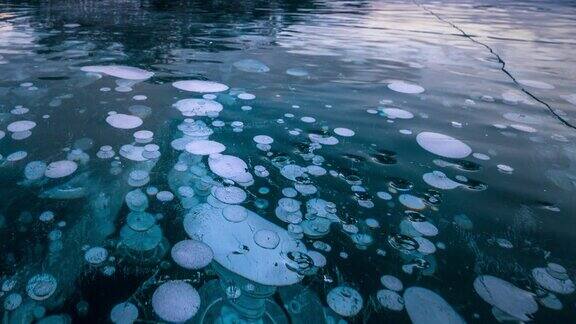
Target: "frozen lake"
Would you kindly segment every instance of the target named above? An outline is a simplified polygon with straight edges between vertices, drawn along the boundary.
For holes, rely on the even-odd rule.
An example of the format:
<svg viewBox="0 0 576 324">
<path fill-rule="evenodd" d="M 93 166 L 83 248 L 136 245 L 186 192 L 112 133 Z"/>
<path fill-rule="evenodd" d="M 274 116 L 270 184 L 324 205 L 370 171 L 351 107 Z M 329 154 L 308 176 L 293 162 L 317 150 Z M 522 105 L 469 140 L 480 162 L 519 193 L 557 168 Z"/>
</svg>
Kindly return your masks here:
<svg viewBox="0 0 576 324">
<path fill-rule="evenodd" d="M 166 1 L 156 0 L 0 1 L 0 323 L 304 323 L 480 323 L 505 322 L 570 323 L 575 321 L 576 211 L 576 5 L 575 1 L 407 1 L 277 1 Z"/>
</svg>

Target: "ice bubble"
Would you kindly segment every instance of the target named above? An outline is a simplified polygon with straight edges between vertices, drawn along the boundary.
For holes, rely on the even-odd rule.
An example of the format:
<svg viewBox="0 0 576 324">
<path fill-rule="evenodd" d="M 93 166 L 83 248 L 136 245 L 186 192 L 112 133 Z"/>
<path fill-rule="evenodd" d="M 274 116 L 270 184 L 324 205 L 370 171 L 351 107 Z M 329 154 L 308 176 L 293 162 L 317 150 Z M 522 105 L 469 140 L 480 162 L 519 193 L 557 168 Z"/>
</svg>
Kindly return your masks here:
<svg viewBox="0 0 576 324">
<path fill-rule="evenodd" d="M 506 281 L 496 277 L 488 275 L 484 275 L 476 278 L 473 285 L 475 290 L 482 299 L 491 305 L 520 321 L 532 321 L 531 314 L 535 313 L 538 309 L 538 305 L 532 293 L 519 288 L 512 284 Z"/>
<path fill-rule="evenodd" d="M 380 305 L 387 309 L 395 311 L 399 311 L 403 310 L 404 306 L 404 301 L 400 295 L 395 291 L 390 290 L 386 289 L 382 289 L 377 292 L 377 298 Z"/>
<path fill-rule="evenodd" d="M 65 177 L 70 175 L 76 171 L 78 167 L 77 163 L 67 160 L 63 160 L 59 161 L 56 161 L 49 164 L 46 168 L 44 175 L 49 178 L 60 178 Z"/>
<path fill-rule="evenodd" d="M 126 222 L 129 227 L 135 231 L 139 232 L 148 230 L 154 226 L 156 222 L 155 216 L 147 212 L 139 211 L 132 211 L 128 214 Z"/>
<path fill-rule="evenodd" d="M 253 140 L 258 144 L 262 144 L 269 145 L 273 143 L 274 141 L 272 137 L 265 135 L 256 135 L 258 136 L 254 136 Z"/>
<path fill-rule="evenodd" d="M 196 290 L 186 282 L 177 280 L 173 280 L 164 283 L 157 288 L 153 294 L 152 299 L 152 306 L 154 311 L 161 319 L 165 321 L 178 323 L 187 321 L 193 317 L 199 310 L 201 301 L 200 296 Z"/>
<path fill-rule="evenodd" d="M 334 133 L 340 136 L 347 137 L 351 137 L 355 135 L 355 133 L 354 131 L 347 128 L 338 127 L 340 128 L 334 128 Z"/>
<path fill-rule="evenodd" d="M 223 105 L 213 100 L 201 99 L 191 98 L 193 99 L 183 99 L 176 102 L 173 106 L 183 113 L 182 114 L 187 117 L 202 116 L 207 116 L 208 114 L 221 112 L 223 109 Z"/>
<path fill-rule="evenodd" d="M 3 305 L 5 310 L 7 311 L 11 311 L 16 309 L 21 305 L 22 301 L 22 297 L 20 294 L 16 293 L 11 293 L 4 299 L 4 303 Z"/>
<path fill-rule="evenodd" d="M 129 302 L 124 302 L 116 305 L 112 308 L 110 315 L 110 319 L 113 323 L 120 324 L 131 324 L 135 322 L 138 318 L 139 314 L 137 307 L 133 304 Z"/>
<path fill-rule="evenodd" d="M 223 152 L 226 148 L 224 145 L 218 142 L 207 140 L 198 140 L 187 144 L 185 150 L 190 153 L 197 155 L 209 155 Z"/>
<path fill-rule="evenodd" d="M 280 171 L 283 176 L 288 179 L 294 181 L 298 178 L 302 177 L 305 173 L 306 169 L 297 165 L 293 164 L 288 164 L 283 167 Z"/>
<path fill-rule="evenodd" d="M 359 313 L 363 306 L 363 299 L 359 292 L 351 287 L 344 286 L 340 286 L 331 290 L 327 295 L 327 303 L 332 310 L 338 314 L 345 317 L 349 317 L 354 316 Z"/>
<path fill-rule="evenodd" d="M 518 122 L 530 124 L 537 124 L 541 122 L 541 119 L 538 117 L 533 115 L 529 115 L 518 113 L 506 113 L 502 116 L 506 119 L 514 122 Z"/>
<path fill-rule="evenodd" d="M 521 79 L 517 81 L 523 85 L 534 88 L 546 90 L 550 90 L 556 88 L 552 85 L 541 81 L 533 80 Z"/>
<path fill-rule="evenodd" d="M 294 68 L 290 68 L 286 70 L 286 74 L 297 77 L 303 77 L 308 76 L 308 71 L 303 68 L 296 67 Z"/>
<path fill-rule="evenodd" d="M 257 97 L 253 94 L 244 92 L 245 93 L 242 93 L 238 94 L 238 98 L 244 100 L 252 100 L 256 98 Z"/>
<path fill-rule="evenodd" d="M 415 116 L 410 112 L 402 109 L 396 108 L 386 108 L 382 110 L 385 115 L 389 118 L 392 119 L 411 119 Z"/>
<path fill-rule="evenodd" d="M 103 146 L 101 146 L 99 150 L 96 154 L 98 158 L 103 159 L 109 159 L 113 157 L 114 157 L 115 153 L 112 147 L 113 146 L 105 145 Z"/>
<path fill-rule="evenodd" d="M 254 233 L 254 237 L 253 238 L 255 243 L 259 246 L 266 249 L 274 249 L 278 246 L 280 242 L 280 238 L 276 232 L 272 230 L 266 229 L 261 229 Z"/>
<path fill-rule="evenodd" d="M 421 210 L 425 208 L 427 206 L 426 205 L 423 199 L 419 197 L 414 196 L 410 194 L 403 194 L 399 196 L 399 200 L 401 204 L 409 208 L 417 210 Z"/>
<path fill-rule="evenodd" d="M 225 219 L 231 222 L 237 223 L 240 222 L 244 221 L 247 217 L 248 215 L 247 210 L 243 207 L 239 205 L 230 205 L 223 208 L 222 213 Z"/>
<path fill-rule="evenodd" d="M 447 190 L 454 189 L 460 186 L 461 184 L 450 179 L 441 171 L 434 171 L 429 173 L 425 173 L 423 176 L 423 180 L 428 184 L 433 187 L 440 189 Z"/>
<path fill-rule="evenodd" d="M 325 256 L 322 254 L 316 251 L 309 251 L 308 254 L 312 259 L 314 263 L 314 267 L 315 266 L 320 268 L 323 267 L 327 264 L 327 260 Z"/>
<path fill-rule="evenodd" d="M 130 171 L 128 182 L 129 185 L 134 187 L 138 187 L 146 185 L 150 180 L 149 174 L 147 171 L 143 170 L 135 170 L 131 172 Z"/>
<path fill-rule="evenodd" d="M 20 120 L 22 121 L 17 121 L 10 123 L 7 127 L 8 132 L 16 133 L 29 131 L 32 129 L 36 126 L 36 123 L 32 121 L 24 120 Z"/>
<path fill-rule="evenodd" d="M 207 266 L 212 262 L 214 255 L 212 250 L 209 246 L 202 242 L 193 240 L 183 240 L 174 245 L 171 251 L 171 256 L 175 263 L 184 268 L 189 269 L 201 269 Z"/>
<path fill-rule="evenodd" d="M 380 279 L 380 281 L 384 287 L 385 287 L 390 290 L 396 291 L 400 291 L 403 289 L 403 285 L 401 281 L 396 277 L 391 275 L 383 275 Z"/>
<path fill-rule="evenodd" d="M 227 85 L 211 81 L 197 80 L 186 80 L 184 81 L 178 81 L 173 83 L 172 85 L 177 88 L 181 90 L 200 93 L 214 93 L 226 91 L 230 88 Z"/>
<path fill-rule="evenodd" d="M 422 87 L 416 84 L 409 83 L 405 81 L 400 80 L 396 80 L 388 84 L 388 88 L 393 91 L 402 93 L 411 94 L 419 94 L 425 91 L 426 90 Z"/>
<path fill-rule="evenodd" d="M 425 238 L 421 237 L 414 237 L 414 239 L 418 244 L 418 252 L 419 252 L 426 255 L 427 254 L 432 254 L 436 252 L 436 247 L 432 242 Z"/>
<path fill-rule="evenodd" d="M 238 187 L 232 186 L 226 187 L 213 187 L 211 192 L 212 196 L 222 203 L 229 204 L 239 204 L 243 202 L 247 196 L 246 192 L 242 189 Z"/>
<path fill-rule="evenodd" d="M 413 324 L 442 324 L 446 323 L 455 324 L 464 324 L 466 323 L 460 316 L 442 297 L 430 290 L 418 287 L 409 287 L 405 292 L 403 297 L 404 299 L 406 309 Z"/>
<path fill-rule="evenodd" d="M 135 189 L 135 190 L 128 192 L 125 197 L 125 200 L 129 209 L 133 211 L 144 211 L 148 206 L 148 199 L 146 195 L 139 189 Z"/>
<path fill-rule="evenodd" d="M 502 93 L 502 98 L 505 103 L 516 105 L 514 104 L 523 103 L 533 105 L 534 101 L 527 95 L 524 92 L 516 90 L 507 90 Z"/>
<path fill-rule="evenodd" d="M 251 174 L 247 172 L 248 168 L 247 164 L 241 159 L 237 157 L 229 155 L 216 154 L 212 154 L 208 159 L 208 163 L 211 171 L 217 175 L 223 178 L 232 180 L 238 182 L 246 182 L 247 179 L 249 183 L 252 179 Z"/>
<path fill-rule="evenodd" d="M 311 165 L 307 167 L 306 168 L 306 172 L 314 176 L 322 176 L 326 174 L 327 172 L 327 170 L 320 166 L 315 165 Z"/>
<path fill-rule="evenodd" d="M 119 152 L 121 156 L 126 158 L 130 160 L 140 162 L 148 160 L 142 155 L 144 151 L 144 147 L 131 145 L 132 144 L 126 144 L 121 147 Z"/>
<path fill-rule="evenodd" d="M 154 73 L 139 68 L 127 66 L 121 66 L 112 65 L 108 66 L 85 66 L 80 69 L 85 72 L 100 73 L 105 74 L 119 78 L 127 80 L 145 80 L 151 78 L 154 74 Z"/>
<path fill-rule="evenodd" d="M 131 115 L 123 114 L 113 114 L 106 117 L 106 122 L 110 125 L 115 128 L 122 129 L 133 129 L 138 127 L 142 125 L 143 121 L 140 117 Z"/>
<path fill-rule="evenodd" d="M 392 198 L 392 197 L 388 192 L 381 191 L 377 192 L 378 199 L 379 198 L 385 200 L 391 200 Z"/>
<path fill-rule="evenodd" d="M 51 275 L 46 273 L 42 273 L 34 276 L 29 280 L 26 286 L 26 292 L 30 298 L 37 301 L 41 301 L 49 298 L 55 291 L 57 287 L 57 282 L 55 277 Z"/>
<path fill-rule="evenodd" d="M 498 170 L 504 173 L 511 173 L 515 170 L 512 167 L 504 164 L 498 164 L 497 166 Z"/>
<path fill-rule="evenodd" d="M 148 143 L 151 141 L 152 141 L 154 134 L 152 131 L 146 130 L 138 130 L 140 131 L 136 131 L 133 135 L 134 138 L 137 143 Z"/>
<path fill-rule="evenodd" d="M 324 145 L 335 145 L 339 143 L 339 141 L 336 137 L 328 135 L 313 134 L 309 134 L 308 136 L 311 141 L 315 143 L 318 143 Z"/>
<path fill-rule="evenodd" d="M 466 157 L 472 153 L 471 148 L 463 142 L 455 138 L 443 134 L 431 132 L 420 132 L 416 138 L 417 142 L 421 147 L 430 152 L 437 155 L 448 158 L 453 158 L 457 159 Z"/>
<path fill-rule="evenodd" d="M 43 177 L 47 166 L 43 161 L 32 161 L 27 164 L 24 170 L 24 175 L 26 179 L 31 180 L 35 180 L 39 179 Z"/>
<path fill-rule="evenodd" d="M 550 270 L 550 266 L 547 268 L 536 268 L 532 270 L 532 275 L 538 284 L 543 288 L 549 291 L 560 294 L 570 294 L 574 292 L 576 288 L 572 280 L 566 277 L 562 279 L 555 278 L 551 273 L 554 274 L 554 270 Z"/>
<path fill-rule="evenodd" d="M 16 151 L 6 156 L 6 161 L 11 162 L 15 162 L 23 159 L 27 157 L 28 153 L 25 151 Z"/>
<path fill-rule="evenodd" d="M 288 187 L 283 189 L 282 188 L 282 193 L 285 197 L 292 198 L 297 196 L 297 192 L 294 188 L 290 188 Z"/>
<path fill-rule="evenodd" d="M 168 191 L 159 191 L 156 195 L 157 200 L 163 202 L 168 202 L 173 200 L 174 199 L 174 195 L 172 192 Z"/>
<path fill-rule="evenodd" d="M 52 211 L 45 211 L 41 213 L 39 217 L 39 220 L 43 222 L 49 222 L 53 220 L 55 215 L 54 214 Z"/>
<path fill-rule="evenodd" d="M 306 116 L 301 118 L 301 121 L 307 123 L 312 123 L 316 122 L 316 119 L 312 117 Z"/>
<path fill-rule="evenodd" d="M 101 247 L 92 247 L 85 252 L 84 257 L 84 258 L 89 264 L 94 265 L 98 265 L 104 262 L 108 257 L 108 252 L 105 248 Z"/>
<path fill-rule="evenodd" d="M 260 73 L 265 73 L 270 71 L 270 68 L 263 63 L 257 60 L 253 59 L 245 59 L 232 63 L 234 67 L 240 70 L 245 72 Z"/>
</svg>

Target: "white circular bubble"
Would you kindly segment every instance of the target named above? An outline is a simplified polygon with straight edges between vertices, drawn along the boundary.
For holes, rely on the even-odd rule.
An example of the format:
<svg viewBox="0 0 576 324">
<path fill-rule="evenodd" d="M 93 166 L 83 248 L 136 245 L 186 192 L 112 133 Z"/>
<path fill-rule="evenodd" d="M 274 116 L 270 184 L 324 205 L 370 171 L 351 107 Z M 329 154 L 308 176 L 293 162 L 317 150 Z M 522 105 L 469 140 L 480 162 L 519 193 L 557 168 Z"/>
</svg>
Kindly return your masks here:
<svg viewBox="0 0 576 324">
<path fill-rule="evenodd" d="M 390 290 L 386 289 L 383 289 L 378 291 L 376 296 L 378 301 L 380 305 L 387 309 L 395 311 L 399 311 L 403 310 L 404 306 L 404 302 L 401 296 L 395 291 Z"/>
<path fill-rule="evenodd" d="M 122 129 L 133 129 L 138 127 L 142 125 L 143 121 L 140 117 L 131 115 L 123 114 L 113 114 L 106 117 L 106 122 L 115 128 Z"/>
<path fill-rule="evenodd" d="M 363 306 L 363 299 L 358 291 L 350 287 L 343 286 L 339 286 L 331 290 L 327 295 L 327 303 L 332 310 L 338 314 L 345 317 L 349 317 L 354 316 L 359 313 Z"/>
<path fill-rule="evenodd" d="M 397 108 L 386 108 L 382 110 L 383 112 L 388 118 L 393 119 L 411 119 L 414 117 L 413 113 L 409 112 L 409 111 Z"/>
<path fill-rule="evenodd" d="M 261 247 L 267 249 L 274 249 L 278 246 L 280 242 L 280 238 L 277 233 L 271 230 L 266 229 L 262 229 L 254 233 L 254 237 L 253 238 L 256 244 Z"/>
<path fill-rule="evenodd" d="M 416 84 L 409 83 L 405 81 L 398 80 L 392 82 L 388 84 L 388 88 L 393 91 L 402 93 L 411 94 L 419 94 L 425 91 L 426 90 L 422 87 Z"/>
<path fill-rule="evenodd" d="M 409 287 L 405 292 L 403 296 L 407 312 L 413 324 L 439 324 L 443 323 L 458 324 L 464 324 L 466 323 L 456 311 L 441 296 L 430 290 L 419 287 Z"/>
<path fill-rule="evenodd" d="M 94 265 L 98 265 L 104 262 L 108 257 L 108 252 L 105 248 L 101 247 L 92 247 L 86 251 L 84 255 L 84 259 L 90 264 Z"/>
<path fill-rule="evenodd" d="M 80 69 L 85 72 L 100 73 L 105 74 L 119 78 L 127 80 L 144 80 L 148 79 L 154 75 L 154 73 L 139 68 L 127 66 L 113 65 L 108 66 L 85 66 Z"/>
<path fill-rule="evenodd" d="M 173 280 L 164 283 L 157 288 L 153 294 L 152 299 L 152 306 L 154 311 L 161 319 L 165 321 L 178 323 L 187 321 L 193 317 L 199 310 L 201 301 L 200 296 L 196 290 L 186 282 L 177 280 Z"/>
<path fill-rule="evenodd" d="M 125 302 L 115 305 L 112 309 L 110 315 L 110 319 L 113 323 L 122 324 L 131 324 L 135 322 L 139 315 L 137 307 L 133 304 L 129 302 Z"/>
<path fill-rule="evenodd" d="M 36 123 L 32 121 L 24 120 L 20 120 L 22 121 L 16 121 L 11 123 L 7 126 L 7 130 L 12 133 L 23 132 L 28 131 L 32 129 L 36 126 Z"/>
<path fill-rule="evenodd" d="M 226 148 L 224 145 L 218 142 L 207 140 L 198 140 L 188 143 L 186 146 L 186 151 L 192 154 L 199 155 L 209 155 L 223 152 Z"/>
<path fill-rule="evenodd" d="M 422 132 L 417 135 L 416 139 L 418 144 L 427 151 L 440 156 L 448 158 L 460 159 L 466 157 L 472 153 L 471 148 L 463 142 L 450 136 L 438 133 L 430 132 Z"/>
<path fill-rule="evenodd" d="M 339 127 L 334 129 L 334 133 L 340 136 L 347 137 L 351 137 L 355 135 L 355 133 L 353 130 L 346 128 Z"/>
<path fill-rule="evenodd" d="M 177 243 L 172 247 L 171 256 L 175 263 L 184 268 L 189 269 L 201 269 L 207 266 L 212 262 L 214 255 L 212 250 L 209 246 L 202 242 L 193 240 L 184 240 Z"/>
<path fill-rule="evenodd" d="M 505 312 L 520 321 L 531 321 L 531 314 L 535 313 L 538 309 L 538 305 L 534 298 L 534 294 L 519 288 L 512 284 L 506 281 L 496 277 L 488 275 L 484 275 L 476 278 L 473 285 L 475 290 L 482 299 L 491 305 Z"/>
<path fill-rule="evenodd" d="M 230 88 L 227 85 L 216 82 L 211 81 L 197 80 L 185 80 L 183 81 L 177 81 L 171 84 L 178 89 L 191 92 L 204 93 L 214 93 L 226 91 Z"/>
<path fill-rule="evenodd" d="M 213 100 L 191 98 L 193 99 L 183 99 L 176 102 L 173 106 L 183 113 L 182 114 L 189 117 L 200 116 L 206 116 L 210 114 L 215 114 L 221 112 L 223 109 L 223 105 Z"/>
<path fill-rule="evenodd" d="M 258 136 L 254 136 L 253 141 L 259 144 L 271 145 L 269 144 L 271 144 L 275 141 L 274 140 L 272 137 L 265 135 L 256 135 Z"/>
<path fill-rule="evenodd" d="M 77 163 L 72 161 L 66 160 L 62 160 L 60 161 L 56 161 L 49 164 L 48 165 L 45 170 L 45 176 L 49 178 L 58 178 L 65 177 L 72 174 L 76 171 L 78 167 Z"/>
</svg>

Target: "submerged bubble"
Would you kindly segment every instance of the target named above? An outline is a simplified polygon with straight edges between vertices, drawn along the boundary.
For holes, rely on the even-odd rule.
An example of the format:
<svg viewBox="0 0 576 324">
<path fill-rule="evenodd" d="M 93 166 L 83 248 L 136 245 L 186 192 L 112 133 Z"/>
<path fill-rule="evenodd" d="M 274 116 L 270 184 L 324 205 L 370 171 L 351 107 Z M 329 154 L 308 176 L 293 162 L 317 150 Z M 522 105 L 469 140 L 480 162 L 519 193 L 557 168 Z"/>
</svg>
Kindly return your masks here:
<svg viewBox="0 0 576 324">
<path fill-rule="evenodd" d="M 391 90 L 402 93 L 411 94 L 419 94 L 425 91 L 426 90 L 422 87 L 416 84 L 409 83 L 405 81 L 400 80 L 396 80 L 388 84 L 388 88 Z"/>
<path fill-rule="evenodd" d="M 191 98 L 193 99 L 183 99 L 176 102 L 173 106 L 183 113 L 183 115 L 188 117 L 201 116 L 205 116 L 218 113 L 223 110 L 223 105 L 213 100 L 201 99 Z"/>
<path fill-rule="evenodd" d="M 154 73 L 139 68 L 127 66 L 113 65 L 108 66 L 85 66 L 81 68 L 82 71 L 87 72 L 97 73 L 101 73 L 127 80 L 145 80 L 151 78 L 154 74 Z"/>
<path fill-rule="evenodd" d="M 230 88 L 227 85 L 211 81 L 197 80 L 187 80 L 183 81 L 179 81 L 172 83 L 173 86 L 181 90 L 200 93 L 214 93 L 226 91 Z"/>
<path fill-rule="evenodd" d="M 226 148 L 224 145 L 218 142 L 207 140 L 198 140 L 187 144 L 185 150 L 190 153 L 197 155 L 209 155 L 223 152 Z"/>
<path fill-rule="evenodd" d="M 336 128 L 334 129 L 334 133 L 340 136 L 347 137 L 351 137 L 355 135 L 355 133 L 354 131 L 347 128 L 345 128 L 339 127 L 341 128 Z"/>
<path fill-rule="evenodd" d="M 457 159 L 464 158 L 471 154 L 472 152 L 471 148 L 463 142 L 455 138 L 443 134 L 431 132 L 421 132 L 416 136 L 417 143 L 426 150 L 434 154 L 444 157 Z"/>
<path fill-rule="evenodd" d="M 152 297 L 152 306 L 154 311 L 162 320 L 170 322 L 184 322 L 192 318 L 199 310 L 201 301 L 200 296 L 196 290 L 190 285 L 183 281 L 173 280 L 162 284 L 155 291 Z"/>
<path fill-rule="evenodd" d="M 45 176 L 49 178 L 58 178 L 65 177 L 73 173 L 77 170 L 78 166 L 76 162 L 65 160 L 53 162 L 46 167 Z"/>
<path fill-rule="evenodd" d="M 363 299 L 359 292 L 351 287 L 344 286 L 340 286 L 331 290 L 327 295 L 327 302 L 330 308 L 335 312 L 340 315 L 345 317 L 349 317 L 354 316 L 359 313 L 363 306 Z"/>
<path fill-rule="evenodd" d="M 403 310 L 404 306 L 404 301 L 400 295 L 395 291 L 390 290 L 386 289 L 383 289 L 378 291 L 376 296 L 378 301 L 380 305 L 387 309 L 395 311 L 399 311 Z"/>
<path fill-rule="evenodd" d="M 34 276 L 28 282 L 26 286 L 26 291 L 29 297 L 34 300 L 41 301 L 49 298 L 55 291 L 57 287 L 57 282 L 55 277 L 51 275 L 46 273 L 42 273 Z"/>
<path fill-rule="evenodd" d="M 234 67 L 240 70 L 245 72 L 258 73 L 265 73 L 271 70 L 270 69 L 270 68 L 263 63 L 257 60 L 253 59 L 245 59 L 232 63 Z"/>
<path fill-rule="evenodd" d="M 192 240 L 184 240 L 177 243 L 172 247 L 171 256 L 175 263 L 186 269 L 201 269 L 207 266 L 212 262 L 214 255 L 211 248 L 203 242 Z"/>
<path fill-rule="evenodd" d="M 110 315 L 110 319 L 113 323 L 120 324 L 130 324 L 134 323 L 137 319 L 139 314 L 137 307 L 133 304 L 129 302 L 124 302 L 116 305 L 112 308 Z"/>
<path fill-rule="evenodd" d="M 140 117 L 131 115 L 121 114 L 113 114 L 106 117 L 106 122 L 115 128 L 122 129 L 133 129 L 139 127 L 144 123 Z"/>
<path fill-rule="evenodd" d="M 534 294 L 519 288 L 512 284 L 506 281 L 496 277 L 488 275 L 484 275 L 476 278 L 473 285 L 475 290 L 482 299 L 488 303 L 515 318 L 522 321 L 531 321 L 531 314 L 535 313 L 538 309 L 538 305 L 534 298 Z"/>
<path fill-rule="evenodd" d="M 412 323 L 417 324 L 428 324 L 432 323 L 437 324 L 443 323 L 458 324 L 464 324 L 466 323 L 454 309 L 441 296 L 430 290 L 419 287 L 410 287 L 405 291 L 404 296 L 405 306 Z"/>
</svg>

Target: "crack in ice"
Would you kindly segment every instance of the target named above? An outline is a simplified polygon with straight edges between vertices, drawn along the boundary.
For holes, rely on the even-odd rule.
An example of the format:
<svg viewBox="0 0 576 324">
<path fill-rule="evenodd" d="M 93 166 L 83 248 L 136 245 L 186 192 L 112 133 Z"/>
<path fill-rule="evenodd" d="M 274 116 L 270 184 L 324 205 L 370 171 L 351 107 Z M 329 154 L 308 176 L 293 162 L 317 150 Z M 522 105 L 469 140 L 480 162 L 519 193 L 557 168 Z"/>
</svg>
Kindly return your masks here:
<svg viewBox="0 0 576 324">
<path fill-rule="evenodd" d="M 527 95 L 534 100 L 545 106 L 549 111 L 550 113 L 554 115 L 556 119 L 566 126 L 576 130 L 576 125 L 573 125 L 561 116 L 546 102 L 538 97 L 534 94 L 524 88 L 511 73 L 506 67 L 506 63 L 499 54 L 498 54 L 487 44 L 480 41 L 476 39 L 461 28 L 452 22 L 444 18 L 432 10 L 428 8 L 424 5 L 415 0 L 413 1 L 416 5 L 435 17 L 442 22 L 449 25 L 453 28 L 459 31 L 461 35 L 467 38 L 473 42 L 484 47 L 489 50 L 491 54 L 495 57 L 501 65 L 501 71 L 505 73 L 521 91 Z"/>
</svg>

